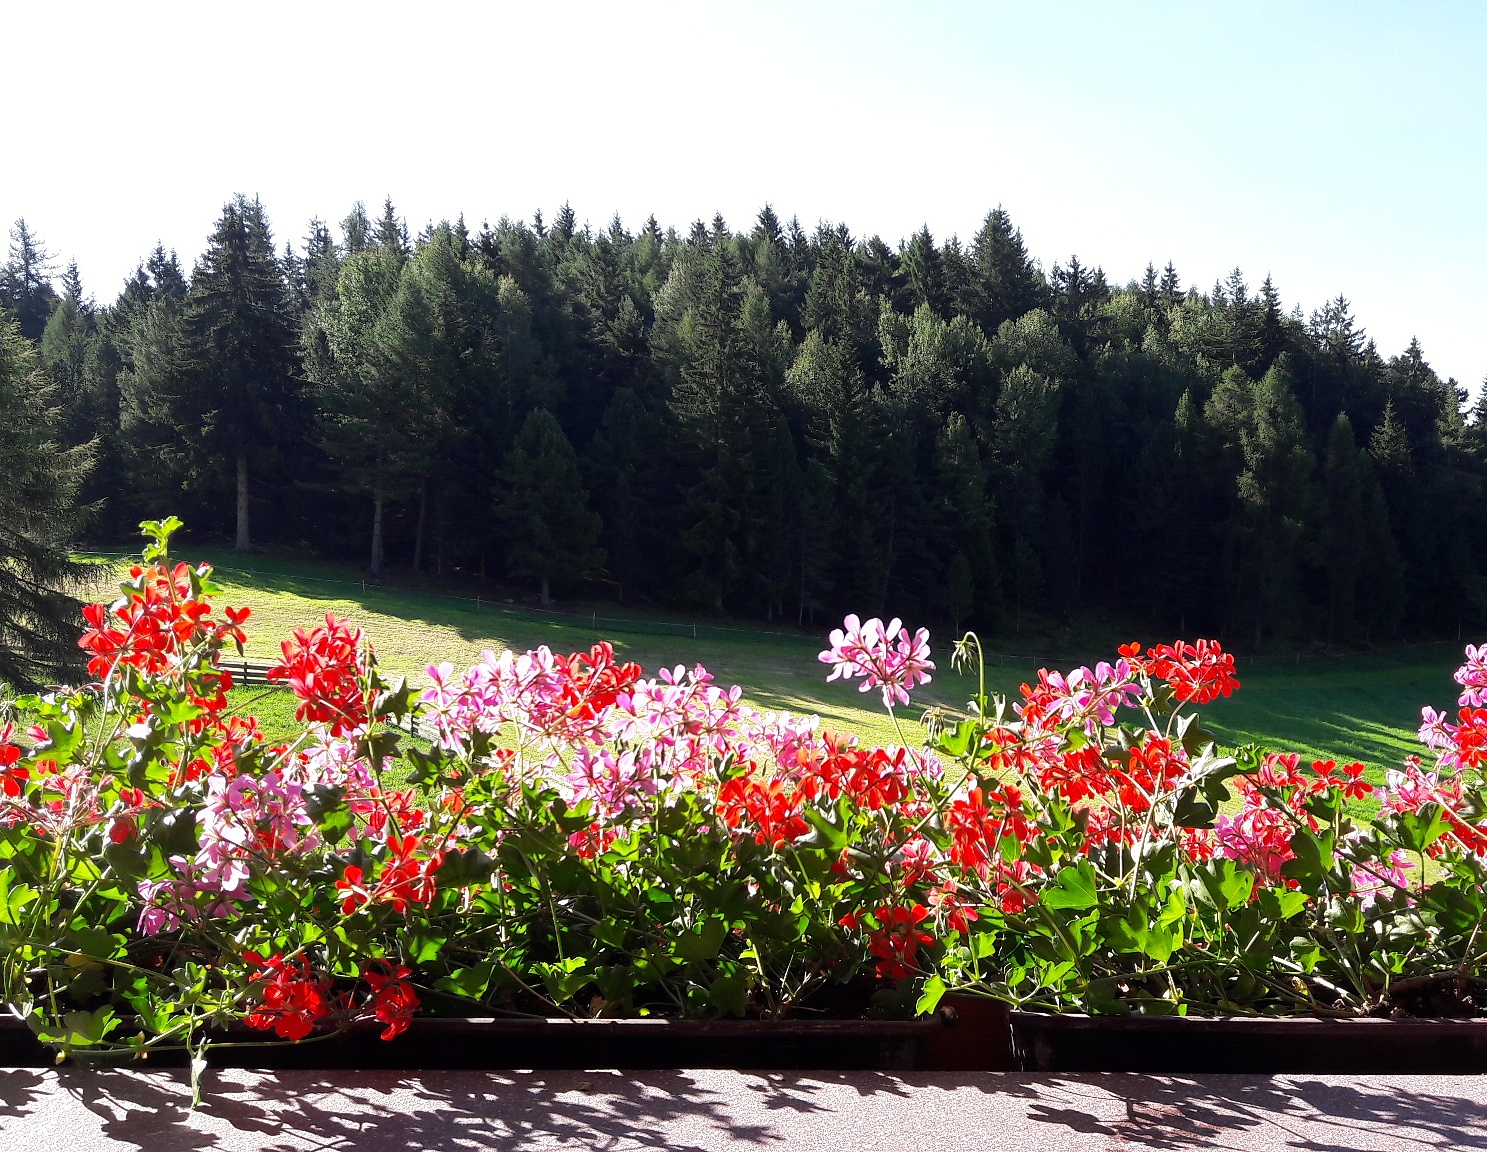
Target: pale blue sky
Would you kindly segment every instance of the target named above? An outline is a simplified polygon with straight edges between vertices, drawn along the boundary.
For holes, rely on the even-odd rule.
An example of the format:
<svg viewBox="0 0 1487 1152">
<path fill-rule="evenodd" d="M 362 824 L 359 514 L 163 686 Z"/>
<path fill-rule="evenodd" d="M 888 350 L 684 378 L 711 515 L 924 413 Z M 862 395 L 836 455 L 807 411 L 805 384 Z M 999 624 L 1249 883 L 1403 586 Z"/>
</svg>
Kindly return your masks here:
<svg viewBox="0 0 1487 1152">
<path fill-rule="evenodd" d="M 810 3 L 329 4 L 8 4 L 0 12 L 0 61 L 11 103 L 0 220 L 25 215 L 62 262 L 75 254 L 90 290 L 107 299 L 158 238 L 192 261 L 224 200 L 237 190 L 262 197 L 280 238 L 301 238 L 312 214 L 337 221 L 357 198 L 374 205 L 389 193 L 414 226 L 463 211 L 471 222 L 571 204 L 598 227 L 617 210 L 633 228 L 650 212 L 679 227 L 720 210 L 733 226 L 746 225 L 765 200 L 810 226 L 826 217 L 895 243 L 925 222 L 936 236 L 970 235 L 990 206 L 1005 204 L 1045 267 L 1074 253 L 1121 282 L 1171 258 L 1185 282 L 1206 287 L 1237 264 L 1256 285 L 1269 271 L 1287 304 L 1310 311 L 1341 291 L 1387 356 L 1417 334 L 1436 369 L 1475 387 L 1487 372 L 1487 147 L 1487 3 Z"/>
</svg>

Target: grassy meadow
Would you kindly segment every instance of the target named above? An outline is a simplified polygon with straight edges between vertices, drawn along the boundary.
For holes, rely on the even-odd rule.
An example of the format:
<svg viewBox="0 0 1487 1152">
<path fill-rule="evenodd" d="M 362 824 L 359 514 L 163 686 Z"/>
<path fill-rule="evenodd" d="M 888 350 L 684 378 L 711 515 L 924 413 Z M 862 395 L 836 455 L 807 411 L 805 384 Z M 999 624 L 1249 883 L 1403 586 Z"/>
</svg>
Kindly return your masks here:
<svg viewBox="0 0 1487 1152">
<path fill-rule="evenodd" d="M 581 650 L 602 639 L 611 640 L 620 658 L 639 661 L 649 673 L 663 666 L 704 664 L 721 684 L 740 684 L 755 707 L 820 715 L 828 728 L 850 730 L 875 743 L 899 740 L 875 693 L 859 695 L 855 684 L 828 683 L 815 655 L 824 645 L 825 625 L 815 633 L 697 625 L 602 605 L 589 613 L 546 615 L 514 604 L 366 583 L 351 567 L 192 548 L 189 555 L 215 563 L 226 603 L 252 607 L 247 655 L 261 659 L 278 656 L 278 643 L 297 627 L 312 625 L 330 611 L 365 628 L 384 670 L 419 680 L 430 662 L 468 664 L 486 649 L 549 647 L 559 651 Z M 1205 718 L 1226 745 L 1252 741 L 1318 759 L 1363 760 L 1378 774 L 1418 747 L 1414 735 L 1422 703 L 1445 707 L 1455 701 L 1451 673 L 1459 661 L 1459 647 L 1451 644 L 1350 656 L 1239 662 L 1240 692 L 1205 709 Z M 948 635 L 931 637 L 940 670 L 931 686 L 916 693 L 916 704 L 962 704 L 972 685 L 950 671 Z M 292 723 L 292 702 L 280 690 L 244 689 L 234 697 L 253 704 L 270 732 Z M 992 690 L 1012 693 L 1036 672 L 1032 659 L 989 659 L 986 677 Z M 901 710 L 900 723 L 910 741 L 922 734 L 917 709 Z M 1113 654 L 1093 649 L 1081 655 L 1086 662 Z M 997 639 L 988 648 L 1017 644 Z"/>
</svg>

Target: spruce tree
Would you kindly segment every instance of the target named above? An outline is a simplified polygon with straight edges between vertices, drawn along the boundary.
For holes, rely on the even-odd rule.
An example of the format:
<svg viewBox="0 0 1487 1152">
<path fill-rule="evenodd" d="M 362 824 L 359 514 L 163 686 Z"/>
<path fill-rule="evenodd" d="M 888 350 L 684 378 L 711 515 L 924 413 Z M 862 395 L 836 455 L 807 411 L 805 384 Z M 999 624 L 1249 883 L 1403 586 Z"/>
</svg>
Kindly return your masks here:
<svg viewBox="0 0 1487 1152">
<path fill-rule="evenodd" d="M 36 353 L 12 318 L 0 314 L 0 410 L 7 415 L 0 427 L 0 681 L 22 691 L 76 673 L 82 667 L 76 642 L 81 621 L 78 602 L 70 593 L 84 573 L 69 557 L 78 526 L 74 497 L 92 458 L 88 446 L 65 448 L 58 443 L 62 415 L 55 405 L 56 390 L 38 364 Z"/>
<path fill-rule="evenodd" d="M 975 580 L 971 564 L 963 552 L 956 551 L 952 559 L 947 576 L 946 609 L 950 617 L 955 635 L 959 637 L 961 633 L 962 623 L 970 617 L 974 607 L 975 591 Z"/>
<path fill-rule="evenodd" d="M 63 418 L 62 439 L 69 445 L 87 443 L 105 430 L 109 414 L 99 411 L 88 395 L 87 366 L 95 335 L 92 311 L 83 293 L 75 262 L 64 279 L 64 293 L 47 322 L 40 345 L 42 364 L 57 387 Z"/>
<path fill-rule="evenodd" d="M 606 557 L 599 545 L 601 519 L 589 509 L 587 495 L 581 482 L 576 453 L 552 414 L 537 408 L 528 416 L 505 459 L 500 478 L 502 487 L 498 513 L 505 530 L 507 571 L 513 579 L 538 581 L 542 605 L 552 604 L 551 588 L 554 581 L 570 586 L 598 575 Z"/>
<path fill-rule="evenodd" d="M 10 232 L 9 259 L 0 271 L 0 310 L 8 311 L 16 320 L 22 335 L 31 340 L 40 340 L 48 319 L 57 301 L 57 296 L 51 282 L 53 270 L 52 257 L 31 230 L 24 219 L 18 219 Z"/>
<path fill-rule="evenodd" d="M 335 470 L 340 490 L 365 494 L 373 501 L 369 569 L 374 576 L 382 575 L 387 503 L 407 496 L 416 488 L 419 425 L 417 384 L 398 355 L 398 319 L 394 308 L 404 270 L 397 252 L 380 245 L 366 248 L 349 259 L 338 278 L 335 295 L 315 313 L 306 334 L 305 363 L 314 390 L 323 447 Z"/>
<path fill-rule="evenodd" d="M 1229 369 L 1205 408 L 1208 421 L 1224 435 L 1239 467 L 1237 479 L 1236 563 L 1231 601 L 1232 614 L 1252 628 L 1255 649 L 1259 651 L 1266 633 L 1293 620 L 1301 604 L 1299 574 L 1307 555 L 1308 530 L 1314 516 L 1313 465 L 1300 410 L 1283 357 L 1259 382 L 1251 382 L 1239 368 Z"/>
<path fill-rule="evenodd" d="M 904 296 L 908 311 L 927 306 L 936 316 L 945 316 L 948 296 L 942 259 L 926 224 L 901 249 L 899 274 L 902 279 Z"/>
<path fill-rule="evenodd" d="M 783 416 L 778 419 L 759 452 L 756 471 L 756 522 L 751 526 L 748 562 L 759 581 L 767 621 L 783 616 L 785 604 L 795 589 L 796 557 L 787 542 L 797 538 L 797 522 L 801 509 L 803 478 L 793 437 L 787 420 Z"/>
<path fill-rule="evenodd" d="M 1351 634 L 1356 617 L 1358 583 L 1365 564 L 1364 485 L 1363 462 L 1358 453 L 1351 423 L 1345 413 L 1340 413 L 1328 437 L 1324 479 L 1325 513 L 1325 556 L 1328 579 L 1328 643 Z"/>
<path fill-rule="evenodd" d="M 989 491 L 989 477 L 971 424 L 960 412 L 951 415 L 939 440 L 936 467 L 936 490 L 941 502 L 940 520 L 943 545 L 952 551 L 947 593 L 966 587 L 971 598 L 958 613 L 954 603 L 946 604 L 958 632 L 962 620 L 975 616 L 988 628 L 995 628 L 1000 614 L 1002 577 L 998 554 L 994 500 Z M 968 580 L 960 584 L 954 570 L 957 561 L 966 564 Z"/>
<path fill-rule="evenodd" d="M 972 243 L 970 257 L 973 309 L 971 313 L 988 334 L 993 333 L 1006 321 L 1015 320 L 1043 303 L 1043 287 L 1041 278 L 1027 252 L 1020 231 L 1015 228 L 1008 213 L 999 205 L 986 218 Z"/>
<path fill-rule="evenodd" d="M 300 412 L 300 368 L 284 277 L 274 253 L 267 220 L 260 205 L 241 196 L 226 205 L 193 276 L 182 319 L 188 370 L 175 415 L 177 432 L 198 459 L 198 467 L 231 474 L 235 496 L 235 547 L 239 552 L 252 549 L 250 514 L 253 475 L 276 476 L 293 448 Z"/>
<path fill-rule="evenodd" d="M 658 522 L 661 503 L 659 468 L 666 430 L 631 389 L 621 387 L 610 400 L 587 455 L 586 470 L 604 526 L 603 543 L 608 556 L 609 574 L 622 601 L 656 576 L 656 558 L 663 554 L 664 526 Z"/>
</svg>

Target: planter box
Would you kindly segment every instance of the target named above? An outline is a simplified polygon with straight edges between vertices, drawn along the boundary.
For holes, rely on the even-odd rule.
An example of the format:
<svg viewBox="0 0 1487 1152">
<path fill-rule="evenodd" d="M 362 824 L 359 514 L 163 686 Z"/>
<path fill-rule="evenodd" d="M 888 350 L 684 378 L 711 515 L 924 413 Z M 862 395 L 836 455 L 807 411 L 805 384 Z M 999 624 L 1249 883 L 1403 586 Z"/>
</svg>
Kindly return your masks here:
<svg viewBox="0 0 1487 1152">
<path fill-rule="evenodd" d="M 1072 1014 L 1056 1015 L 1013 1011 L 1010 1018 L 1017 1067 L 1025 1071 L 1054 1072 L 1413 1074 L 1487 1073 L 1487 1020 L 1403 1019 L 1096 1017 Z"/>
<path fill-rule="evenodd" d="M 1017 1012 L 983 998 L 948 997 L 934 1017 L 911 1021 L 835 1020 L 739 1021 L 416 1018 L 408 1032 L 389 1043 L 379 1040 L 380 1024 L 362 1024 L 335 1039 L 295 1046 L 265 1045 L 262 1032 L 233 1031 L 207 1053 L 211 1066 L 262 1069 L 697 1069 L 1210 1073 L 1414 1074 L 1487 1073 L 1487 1020 L 1360 1020 L 1140 1017 L 1097 1017 Z M 53 1065 L 56 1056 L 37 1041 L 23 1022 L 0 1018 L 0 1066 L 41 1067 Z M 184 1053 L 150 1057 L 149 1067 L 183 1067 Z"/>
<path fill-rule="evenodd" d="M 963 1015 L 952 1006 L 927 1019 L 910 1021 L 840 1020 L 737 1021 L 506 1019 L 415 1019 L 408 1032 L 388 1043 L 379 1039 L 380 1024 L 359 1025 L 335 1039 L 295 1046 L 264 1045 L 264 1032 L 236 1032 L 221 1038 L 241 1045 L 209 1048 L 208 1061 L 213 1067 L 344 1069 L 564 1069 L 613 1068 L 633 1070 L 731 1068 L 798 1070 L 1013 1070 L 1006 1007 L 982 1000 L 964 1004 Z M 50 1067 L 56 1056 L 38 1042 L 22 1021 L 0 1019 L 0 1066 Z M 148 1061 L 154 1067 L 184 1066 L 184 1053 L 164 1053 Z"/>
</svg>

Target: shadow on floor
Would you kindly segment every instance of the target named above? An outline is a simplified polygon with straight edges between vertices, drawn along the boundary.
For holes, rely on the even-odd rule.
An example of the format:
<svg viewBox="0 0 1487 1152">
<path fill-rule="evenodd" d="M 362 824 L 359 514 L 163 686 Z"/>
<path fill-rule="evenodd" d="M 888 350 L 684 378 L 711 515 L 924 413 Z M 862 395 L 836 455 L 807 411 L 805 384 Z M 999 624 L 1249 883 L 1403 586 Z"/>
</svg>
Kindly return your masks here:
<svg viewBox="0 0 1487 1152">
<path fill-rule="evenodd" d="M 947 1138 L 935 1147 L 1091 1149 L 1291 1148 L 1322 1152 L 1394 1146 L 1421 1149 L 1487 1149 L 1487 1078 L 1351 1078 L 903 1073 L 571 1072 L 433 1073 L 371 1072 L 212 1073 L 202 1109 L 193 1115 L 181 1073 L 0 1070 L 0 1147 L 115 1148 L 159 1152 L 331 1149 L 406 1152 L 416 1149 L 669 1149 L 701 1152 L 722 1147 L 919 1147 L 891 1136 L 936 1123 Z M 964 1145 L 953 1138 L 962 1126 L 980 1140 Z"/>
</svg>

